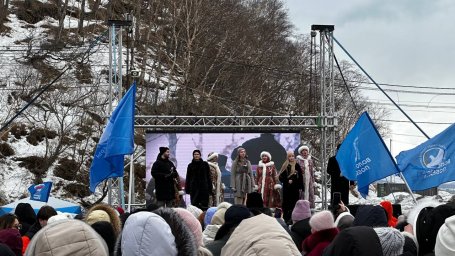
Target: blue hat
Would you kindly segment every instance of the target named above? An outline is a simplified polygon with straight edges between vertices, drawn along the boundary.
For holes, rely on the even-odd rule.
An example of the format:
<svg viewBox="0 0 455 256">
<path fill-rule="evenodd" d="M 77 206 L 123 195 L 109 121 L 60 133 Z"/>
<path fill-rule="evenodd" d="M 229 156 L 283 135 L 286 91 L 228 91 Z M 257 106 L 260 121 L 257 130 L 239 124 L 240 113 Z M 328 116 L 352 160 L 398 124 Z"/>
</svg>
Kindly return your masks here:
<svg viewBox="0 0 455 256">
<path fill-rule="evenodd" d="M 218 208 L 216 207 L 210 207 L 207 211 L 205 215 L 204 221 L 204 225 L 206 226 L 212 223 L 211 222 L 211 221 Z"/>
</svg>

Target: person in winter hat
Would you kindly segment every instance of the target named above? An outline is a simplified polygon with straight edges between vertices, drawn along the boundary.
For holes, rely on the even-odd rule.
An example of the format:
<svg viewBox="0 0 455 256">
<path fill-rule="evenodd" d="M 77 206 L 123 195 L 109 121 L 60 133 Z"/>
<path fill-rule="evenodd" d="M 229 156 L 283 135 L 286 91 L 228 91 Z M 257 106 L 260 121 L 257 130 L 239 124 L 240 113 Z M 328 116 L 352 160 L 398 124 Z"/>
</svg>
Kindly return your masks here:
<svg viewBox="0 0 455 256">
<path fill-rule="evenodd" d="M 263 151 L 260 155 L 261 159 L 256 170 L 256 183 L 258 186 L 258 192 L 261 194 L 264 206 L 264 207 L 271 208 L 281 207 L 281 200 L 279 191 L 282 187 L 278 179 L 277 171 L 271 155 L 268 151 Z"/>
<path fill-rule="evenodd" d="M 25 253 L 26 247 L 27 249 L 29 243 L 34 236 L 40 230 L 46 226 L 49 219 L 50 218 L 58 214 L 56 210 L 52 207 L 48 205 L 43 205 L 40 209 L 37 214 L 37 220 L 30 228 L 26 234 L 22 237 L 23 245 L 23 253 Z"/>
<path fill-rule="evenodd" d="M 21 236 L 24 236 L 26 233 L 30 228 L 36 221 L 36 216 L 35 212 L 32 207 L 29 203 L 19 203 L 16 207 L 14 212 L 18 219 L 22 227 L 20 230 Z"/>
<path fill-rule="evenodd" d="M 338 229 L 335 227 L 333 215 L 330 211 L 325 210 L 315 214 L 311 217 L 309 222 L 312 230 L 312 234 L 305 239 L 302 244 L 302 249 L 305 253 L 305 255 L 311 256 L 316 255 L 320 256 L 324 250 L 332 241 L 338 233 Z"/>
<path fill-rule="evenodd" d="M 314 175 L 314 163 L 311 156 L 308 146 L 304 145 L 299 147 L 298 151 L 299 155 L 297 157 L 297 161 L 302 169 L 303 181 L 303 199 L 308 200 L 310 203 L 311 208 L 315 208 L 314 195 L 314 186 L 315 182 Z"/>
<path fill-rule="evenodd" d="M 205 227 L 210 224 L 214 215 L 218 209 L 217 207 L 211 207 L 205 212 L 204 223 L 204 227 Z"/>
<path fill-rule="evenodd" d="M 246 150 L 241 147 L 237 149 L 237 155 L 232 163 L 231 172 L 231 180 L 230 185 L 233 189 L 235 198 L 234 199 L 235 204 L 243 204 L 244 200 L 248 193 L 251 193 L 256 186 L 250 162 L 247 158 Z"/>
<path fill-rule="evenodd" d="M 238 225 L 221 251 L 221 256 L 229 256 L 246 255 L 250 256 L 257 255 L 265 256 L 272 255 L 300 256 L 301 255 L 288 233 L 284 231 L 281 225 L 274 218 L 263 214 L 261 214 L 244 220 Z"/>
<path fill-rule="evenodd" d="M 24 256 L 66 255 L 79 256 L 105 256 L 109 254 L 108 248 L 102 237 L 100 237 L 96 231 L 87 224 L 78 220 L 61 220 L 47 225 L 34 236 L 29 245 Z"/>
<path fill-rule="evenodd" d="M 416 237 L 419 255 L 424 255 L 433 252 L 435 248 L 436 238 L 440 228 L 445 222 L 446 218 L 455 215 L 455 205 L 451 203 L 443 204 L 433 200 L 424 200 L 408 212 L 408 222 L 412 225 L 414 236 Z"/>
<path fill-rule="evenodd" d="M 403 247 L 405 242 L 405 238 L 404 237 L 400 232 L 399 230 L 393 228 L 387 227 L 382 227 L 378 228 L 373 228 L 376 233 L 379 239 L 381 244 L 382 250 L 384 256 L 397 256 L 402 254 L 403 252 Z"/>
<path fill-rule="evenodd" d="M 185 188 L 186 193 L 190 195 L 191 204 L 199 208 L 204 210 L 208 208 L 209 204 L 209 195 L 212 195 L 212 179 L 209 164 L 202 159 L 200 150 L 193 150 L 193 158 L 190 164 L 188 164 L 187 171 L 186 175 Z"/>
<path fill-rule="evenodd" d="M 376 233 L 372 227 L 364 226 L 357 226 L 343 229 L 326 248 L 322 255 L 327 256 L 383 256 L 382 247 L 379 238 Z"/>
<path fill-rule="evenodd" d="M 190 230 L 194 237 L 198 246 L 202 246 L 204 245 L 202 237 L 202 228 L 199 222 L 190 212 L 185 209 L 181 208 L 173 208 L 174 211 L 176 211 L 178 215 L 182 218 L 184 222 Z"/>
<path fill-rule="evenodd" d="M 0 232 L 0 243 L 7 245 L 15 254 L 15 255 L 20 256 L 22 255 L 22 241 L 19 230 L 16 228 L 9 228 L 5 229 L 1 229 Z"/>
<path fill-rule="evenodd" d="M 177 171 L 175 166 L 170 159 L 170 152 L 169 148 L 165 147 L 160 147 L 159 149 L 160 151 L 155 162 L 153 164 L 151 170 L 151 174 L 155 182 L 155 194 L 158 206 L 171 207 L 176 204 L 176 200 L 180 194 L 183 194 L 183 191 L 180 191 L 180 178 Z"/>
<path fill-rule="evenodd" d="M 387 214 L 388 224 L 389 227 L 395 227 L 397 224 L 397 218 L 393 216 L 393 207 L 390 201 L 384 200 L 386 201 L 382 201 L 380 204 L 386 211 Z"/>
<path fill-rule="evenodd" d="M 442 256 L 451 256 L 455 255 L 455 216 L 451 216 L 451 217 L 446 218 L 444 223 L 440 228 L 437 235 L 435 246 L 435 255 Z"/>
<path fill-rule="evenodd" d="M 340 231 L 342 230 L 353 226 L 354 220 L 355 219 L 353 215 L 349 212 L 341 212 L 337 217 L 335 221 L 335 225 L 339 230 Z"/>
<path fill-rule="evenodd" d="M 188 204 L 186 209 L 193 214 L 194 217 L 198 219 L 203 212 L 202 210 L 197 207 L 190 204 Z"/>
<path fill-rule="evenodd" d="M 86 215 L 85 220 L 90 226 L 98 221 L 105 221 L 110 222 L 114 230 L 116 237 L 118 237 L 121 232 L 121 223 L 119 215 L 118 215 L 116 210 L 110 206 L 106 204 L 97 204 L 93 206 L 92 206 Z"/>
<path fill-rule="evenodd" d="M 246 204 L 247 208 L 251 209 L 258 208 L 264 208 L 264 205 L 261 194 L 257 192 L 251 192 L 253 193 L 248 193 L 246 199 Z"/>
<path fill-rule="evenodd" d="M 212 192 L 209 199 L 209 206 L 217 206 L 222 202 L 224 201 L 224 194 L 225 186 L 223 182 L 222 184 L 222 173 L 220 168 L 218 164 L 218 153 L 214 152 L 212 152 L 208 154 L 207 163 L 209 164 L 211 176 L 212 188 Z"/>
<path fill-rule="evenodd" d="M 175 237 L 172 233 L 171 229 L 167 222 L 160 216 L 154 213 L 144 211 L 142 212 L 138 212 L 130 215 L 126 221 L 121 235 L 121 239 L 120 243 L 121 253 L 116 255 L 137 256 L 155 255 L 159 256 L 164 255 L 174 256 L 179 255 L 177 250 Z"/>
<path fill-rule="evenodd" d="M 204 244 L 207 244 L 213 241 L 220 227 L 224 224 L 225 220 L 225 213 L 228 208 L 231 207 L 231 204 L 227 202 L 222 202 L 224 203 L 219 204 L 215 213 L 212 218 L 210 224 L 206 226 L 203 232 L 203 240 Z"/>
<path fill-rule="evenodd" d="M 206 244 L 206 248 L 214 255 L 212 256 L 217 256 L 221 255 L 221 251 L 224 246 L 229 239 L 232 233 L 235 229 L 243 220 L 251 217 L 252 215 L 248 208 L 242 205 L 233 205 L 226 210 L 225 217 L 225 221 L 223 225 L 219 228 L 213 241 Z"/>
<path fill-rule="evenodd" d="M 111 256 L 114 254 L 114 250 L 116 241 L 116 237 L 115 232 L 110 222 L 104 221 L 100 221 L 93 223 L 91 226 L 104 240 L 108 248 L 109 254 Z"/>
<path fill-rule="evenodd" d="M 308 200 L 298 200 L 292 212 L 292 218 L 293 224 L 290 229 L 290 234 L 294 242 L 300 251 L 302 251 L 302 241 L 306 239 L 307 237 L 311 235 L 311 227 L 309 223 L 311 216 L 310 204 Z"/>
<path fill-rule="evenodd" d="M 359 207 L 356 213 L 355 218 L 353 224 L 353 226 L 359 226 L 380 227 L 386 227 L 388 226 L 387 215 L 385 209 L 378 205 L 372 206 L 374 205 L 361 205 L 363 206 Z"/>
</svg>

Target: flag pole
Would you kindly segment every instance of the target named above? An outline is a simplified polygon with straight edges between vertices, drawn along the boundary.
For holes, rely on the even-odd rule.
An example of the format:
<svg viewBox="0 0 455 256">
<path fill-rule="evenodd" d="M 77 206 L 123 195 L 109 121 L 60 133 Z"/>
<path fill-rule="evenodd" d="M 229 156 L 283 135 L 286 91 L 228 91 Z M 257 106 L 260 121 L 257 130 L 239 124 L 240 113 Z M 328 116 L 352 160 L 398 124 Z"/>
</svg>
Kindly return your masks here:
<svg viewBox="0 0 455 256">
<path fill-rule="evenodd" d="M 410 188 L 410 187 L 407 182 L 405 178 L 401 172 L 399 172 L 401 178 L 404 182 L 413 200 L 415 204 L 417 204 L 416 200 L 411 189 Z"/>
<path fill-rule="evenodd" d="M 129 185 L 128 190 L 129 188 L 128 197 L 128 212 L 130 212 L 131 214 L 131 210 L 133 199 L 132 201 L 133 195 L 134 177 L 134 167 L 133 163 L 134 159 L 134 153 L 130 155 L 130 164 L 129 181 Z"/>
</svg>

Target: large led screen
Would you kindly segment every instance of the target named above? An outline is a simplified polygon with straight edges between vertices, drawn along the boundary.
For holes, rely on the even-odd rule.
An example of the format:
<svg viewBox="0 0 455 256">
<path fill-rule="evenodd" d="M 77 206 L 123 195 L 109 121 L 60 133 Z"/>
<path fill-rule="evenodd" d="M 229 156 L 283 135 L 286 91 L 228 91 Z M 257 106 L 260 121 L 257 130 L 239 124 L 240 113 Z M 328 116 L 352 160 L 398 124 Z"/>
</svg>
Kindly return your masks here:
<svg viewBox="0 0 455 256">
<path fill-rule="evenodd" d="M 260 152 L 267 151 L 271 154 L 277 168 L 278 170 L 285 160 L 287 150 L 297 151 L 296 150 L 300 144 L 300 137 L 299 133 L 146 133 L 146 163 L 147 171 L 146 178 L 148 183 L 151 177 L 151 167 L 155 161 L 159 152 L 159 147 L 164 146 L 170 148 L 171 156 L 171 161 L 173 161 L 182 179 L 185 179 L 188 164 L 192 161 L 192 151 L 199 148 L 205 161 L 210 152 L 217 152 L 219 155 L 218 163 L 222 172 L 222 180 L 228 188 L 230 181 L 230 171 L 232 162 L 235 158 L 238 147 L 244 147 L 251 162 L 254 171 L 260 159 Z"/>
</svg>

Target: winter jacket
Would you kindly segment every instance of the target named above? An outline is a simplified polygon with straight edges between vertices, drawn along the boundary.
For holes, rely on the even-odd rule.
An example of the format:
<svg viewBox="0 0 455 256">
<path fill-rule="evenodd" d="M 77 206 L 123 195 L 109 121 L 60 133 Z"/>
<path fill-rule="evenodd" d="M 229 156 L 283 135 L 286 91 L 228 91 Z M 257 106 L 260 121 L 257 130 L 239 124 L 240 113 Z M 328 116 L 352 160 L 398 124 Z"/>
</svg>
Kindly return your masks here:
<svg viewBox="0 0 455 256">
<path fill-rule="evenodd" d="M 77 220 L 62 220 L 47 225 L 36 234 L 31 241 L 26 251 L 25 256 L 44 256 L 53 255 L 64 256 L 68 255 L 75 256 L 105 256 L 109 255 L 108 248 L 102 237 L 99 236 L 96 231 L 84 222 Z"/>
<path fill-rule="evenodd" d="M 173 235 L 170 227 L 163 218 L 154 213 L 142 211 L 131 215 L 128 218 L 123 229 L 121 239 L 121 255 L 130 256 L 138 256 L 155 255 L 159 256 L 164 255 L 174 256 L 178 255 L 174 235 Z"/>
<path fill-rule="evenodd" d="M 216 235 L 216 234 L 221 226 L 222 225 L 207 225 L 204 231 L 203 232 L 203 243 L 206 245 L 211 242 L 213 242 Z"/>
<path fill-rule="evenodd" d="M 306 219 L 304 219 L 297 222 L 292 225 L 290 230 L 291 232 L 291 236 L 294 242 L 300 251 L 302 251 L 302 243 L 307 237 L 311 235 L 311 228 L 309 224 L 310 217 Z"/>
<path fill-rule="evenodd" d="M 7 245 L 0 243 L 0 255 L 5 256 L 14 256 L 16 255 Z"/>
<path fill-rule="evenodd" d="M 377 205 L 373 206 L 374 205 L 364 205 L 360 207 L 359 207 L 356 213 L 355 218 L 353 224 L 353 226 L 359 226 L 380 227 L 387 227 L 388 225 L 386 211 L 381 206 Z"/>
<path fill-rule="evenodd" d="M 155 180 L 155 193 L 157 201 L 167 201 L 174 200 L 177 192 L 175 187 L 175 183 L 174 179 L 178 178 L 178 174 L 176 169 L 173 163 L 168 159 L 164 159 L 159 156 L 156 161 L 152 166 L 151 173 L 152 176 Z"/>
<path fill-rule="evenodd" d="M 116 238 L 118 237 L 121 232 L 121 223 L 120 218 L 116 210 L 110 206 L 106 204 L 97 204 L 93 206 L 92 206 L 87 213 L 84 220 L 87 221 L 87 219 L 93 211 L 97 210 L 101 210 L 107 213 L 109 217 L 110 221 L 109 221 L 113 227 Z"/>
<path fill-rule="evenodd" d="M 227 233 L 225 236 L 218 240 L 215 240 L 207 244 L 206 245 L 205 247 L 211 252 L 213 256 L 220 256 L 221 254 L 222 249 L 225 245 L 229 239 L 232 233 L 232 232 Z"/>
<path fill-rule="evenodd" d="M 9 229 L 4 229 L 0 230 L 0 243 L 7 245 L 15 254 L 15 255 L 20 256 L 22 255 L 22 241 L 19 230 L 12 228 L 7 228 Z"/>
<path fill-rule="evenodd" d="M 323 251 L 332 241 L 338 233 L 338 229 L 336 228 L 330 228 L 332 229 L 327 229 L 315 232 L 305 239 L 302 244 L 302 249 L 305 253 L 306 252 L 305 256 L 318 256 L 322 255 Z"/>
<path fill-rule="evenodd" d="M 322 255 L 327 256 L 383 256 L 382 247 L 379 239 L 376 233 L 372 227 L 362 226 L 358 226 L 345 229 L 338 234 L 329 246 L 326 247 Z"/>
<path fill-rule="evenodd" d="M 204 209 L 208 208 L 209 200 L 209 195 L 212 194 L 212 181 L 210 172 L 210 168 L 207 162 L 202 160 L 196 161 L 194 160 L 188 165 L 187 170 L 185 185 L 185 190 L 187 194 L 190 194 L 191 204 L 199 208 Z"/>
<path fill-rule="evenodd" d="M 289 235 L 274 218 L 263 214 L 243 220 L 233 233 L 222 250 L 221 255 L 224 256 L 236 255 L 249 256 L 257 255 L 266 256 L 270 255 L 277 256 L 275 255 L 299 256 L 301 255 L 296 246 Z"/>
</svg>

